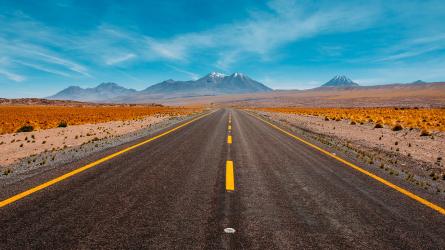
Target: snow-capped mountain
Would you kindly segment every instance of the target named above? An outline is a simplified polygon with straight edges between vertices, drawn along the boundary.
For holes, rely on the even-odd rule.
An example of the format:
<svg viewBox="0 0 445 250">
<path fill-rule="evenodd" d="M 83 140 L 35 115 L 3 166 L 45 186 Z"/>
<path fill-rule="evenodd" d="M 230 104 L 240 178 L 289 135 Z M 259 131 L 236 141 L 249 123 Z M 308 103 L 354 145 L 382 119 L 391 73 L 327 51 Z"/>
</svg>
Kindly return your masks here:
<svg viewBox="0 0 445 250">
<path fill-rule="evenodd" d="M 211 95 L 233 94 L 238 93 L 244 93 L 265 92 L 273 90 L 241 73 L 235 73 L 228 75 L 216 72 L 212 72 L 197 80 L 193 81 L 180 81 L 168 80 L 151 86 L 140 92 L 147 94 L 154 94 L 170 96 L 188 96 Z"/>
<path fill-rule="evenodd" d="M 337 75 L 329 81 L 321 86 L 322 87 L 356 87 L 360 85 L 356 83 L 347 77 L 343 75 Z"/>
<path fill-rule="evenodd" d="M 69 100 L 97 102 L 132 102 L 133 99 L 150 101 L 150 99 L 156 99 L 182 97 L 188 97 L 209 95 L 213 96 L 217 95 L 247 93 L 264 92 L 273 91 L 270 88 L 257 81 L 256 81 L 241 73 L 235 73 L 228 75 L 216 72 L 212 72 L 197 80 L 183 81 L 177 81 L 170 79 L 153 85 L 143 90 L 139 91 L 122 87 L 114 83 L 103 83 L 94 88 L 81 88 L 77 86 L 71 86 L 48 98 L 50 99 Z"/>
</svg>

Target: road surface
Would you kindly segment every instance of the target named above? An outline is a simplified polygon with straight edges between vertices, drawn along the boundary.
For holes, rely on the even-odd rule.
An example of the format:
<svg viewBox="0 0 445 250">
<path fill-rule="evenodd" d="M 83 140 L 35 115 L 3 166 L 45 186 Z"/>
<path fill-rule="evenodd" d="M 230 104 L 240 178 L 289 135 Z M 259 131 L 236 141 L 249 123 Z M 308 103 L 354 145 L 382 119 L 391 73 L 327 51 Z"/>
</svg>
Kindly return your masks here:
<svg viewBox="0 0 445 250">
<path fill-rule="evenodd" d="M 75 248 L 226 249 L 352 248 L 373 249 L 445 249 L 445 215 L 405 195 L 289 136 L 243 111 L 232 109 L 221 109 L 165 135 L 20 199 L 0 208 L 0 249 L 46 248 L 71 249 Z M 50 171 L 24 180 L 18 185 L 6 187 L 0 197 L 3 201 L 13 193 L 19 193 L 57 177 Z M 70 171 L 88 162 L 83 162 L 63 167 L 59 171 Z M 223 232 L 227 228 L 234 228 L 234 233 Z"/>
</svg>

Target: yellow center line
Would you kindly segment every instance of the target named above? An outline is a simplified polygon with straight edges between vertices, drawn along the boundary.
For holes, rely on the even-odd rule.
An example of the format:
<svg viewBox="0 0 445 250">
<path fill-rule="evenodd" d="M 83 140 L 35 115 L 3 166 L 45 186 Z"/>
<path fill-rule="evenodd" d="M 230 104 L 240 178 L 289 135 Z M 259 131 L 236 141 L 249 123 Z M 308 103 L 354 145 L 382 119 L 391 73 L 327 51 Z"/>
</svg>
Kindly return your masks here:
<svg viewBox="0 0 445 250">
<path fill-rule="evenodd" d="M 228 129 L 230 132 L 231 129 L 231 125 L 228 125 Z"/>
<path fill-rule="evenodd" d="M 230 135 L 228 135 L 227 139 L 227 143 L 230 144 L 232 144 L 232 136 Z"/>
<path fill-rule="evenodd" d="M 272 127 L 297 140 L 335 159 L 356 170 L 370 177 L 391 188 L 424 205 L 438 212 L 443 215 L 445 215 L 445 209 L 417 195 L 382 178 L 343 159 L 305 140 L 295 135 L 290 133 L 271 123 L 255 115 L 248 113 L 250 115 L 262 121 Z"/>
<path fill-rule="evenodd" d="M 81 167 L 74 170 L 56 178 L 39 185 L 30 189 L 15 195 L 0 202 L 0 208 L 5 206 L 41 190 L 53 185 L 91 168 L 118 156 L 143 145 L 150 142 L 160 138 L 190 124 L 191 123 L 211 114 L 212 113 L 205 114 L 191 120 L 178 126 L 167 131 L 163 133 L 141 142 L 126 148 L 122 150 L 104 157 L 100 159 Z"/>
<path fill-rule="evenodd" d="M 228 161 L 230 160 L 226 161 L 226 190 L 229 191 L 234 191 L 235 187 L 234 182 L 234 172 L 233 161 Z"/>
</svg>

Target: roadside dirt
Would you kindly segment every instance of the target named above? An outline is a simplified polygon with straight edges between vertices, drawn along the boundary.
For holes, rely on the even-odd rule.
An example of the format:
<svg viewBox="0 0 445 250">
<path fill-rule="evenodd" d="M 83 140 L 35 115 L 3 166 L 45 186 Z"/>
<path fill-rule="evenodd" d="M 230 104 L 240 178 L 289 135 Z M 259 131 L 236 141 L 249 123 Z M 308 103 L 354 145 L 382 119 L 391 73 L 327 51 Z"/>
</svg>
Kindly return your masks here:
<svg viewBox="0 0 445 250">
<path fill-rule="evenodd" d="M 55 166 L 73 161 L 107 148 L 114 147 L 119 145 L 151 134 L 175 123 L 182 121 L 191 116 L 166 116 L 152 116 L 137 120 L 125 121 L 116 121 L 94 124 L 75 125 L 64 128 L 58 128 L 28 132 L 0 135 L 0 171 L 0 179 L 5 178 L 12 178 L 16 175 L 45 166 Z"/>
</svg>

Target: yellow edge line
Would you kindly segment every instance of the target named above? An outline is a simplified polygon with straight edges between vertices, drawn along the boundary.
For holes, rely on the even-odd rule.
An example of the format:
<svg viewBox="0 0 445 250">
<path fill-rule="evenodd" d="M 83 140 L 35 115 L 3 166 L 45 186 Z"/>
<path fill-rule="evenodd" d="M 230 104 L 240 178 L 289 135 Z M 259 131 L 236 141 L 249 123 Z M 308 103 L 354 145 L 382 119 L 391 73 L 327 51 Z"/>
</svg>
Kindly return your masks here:
<svg viewBox="0 0 445 250">
<path fill-rule="evenodd" d="M 23 192 L 6 199 L 0 202 L 0 208 L 5 206 L 41 190 L 53 185 L 61 181 L 71 177 L 95 166 L 96 166 L 113 158 L 145 144 L 164 136 L 173 132 L 189 124 L 213 113 L 213 112 L 206 114 L 202 115 L 187 122 L 165 132 L 144 141 L 131 146 L 93 162 L 81 167 L 49 181 L 32 188 Z"/>
<path fill-rule="evenodd" d="M 444 215 L 445 215 L 445 209 L 427 200 L 416 195 L 411 192 L 392 183 L 370 172 L 359 167 L 354 164 L 347 161 L 319 147 L 299 137 L 292 134 L 269 122 L 255 115 L 248 113 L 250 115 L 264 122 L 270 126 L 280 131 L 289 136 L 302 142 L 311 147 L 316 149 L 321 152 L 337 160 L 358 171 L 382 183 L 387 186 L 392 188 L 414 200 Z"/>
<path fill-rule="evenodd" d="M 232 144 L 232 136 L 230 135 L 228 135 L 227 139 L 227 143 L 230 144 Z"/>
<path fill-rule="evenodd" d="M 226 190 L 229 191 L 234 191 L 234 174 L 233 161 L 227 161 L 226 164 Z"/>
</svg>

